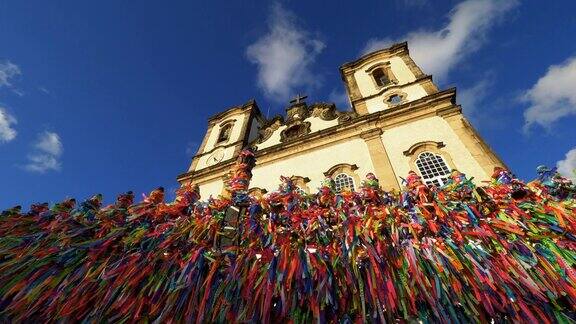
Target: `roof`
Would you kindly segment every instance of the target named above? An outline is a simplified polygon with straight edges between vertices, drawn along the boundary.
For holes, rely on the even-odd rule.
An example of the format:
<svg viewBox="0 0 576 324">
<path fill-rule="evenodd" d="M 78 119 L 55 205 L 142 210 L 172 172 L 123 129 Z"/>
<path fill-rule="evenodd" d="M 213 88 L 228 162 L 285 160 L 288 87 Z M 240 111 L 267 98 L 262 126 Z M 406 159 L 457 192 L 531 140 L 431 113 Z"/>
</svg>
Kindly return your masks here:
<svg viewBox="0 0 576 324">
<path fill-rule="evenodd" d="M 408 46 L 407 42 L 402 42 L 394 44 L 389 47 L 381 49 L 368 53 L 353 61 L 345 63 L 340 67 L 341 71 L 349 68 L 353 68 L 364 63 L 368 59 L 381 54 L 388 54 L 397 51 L 404 51 L 408 52 Z"/>
</svg>

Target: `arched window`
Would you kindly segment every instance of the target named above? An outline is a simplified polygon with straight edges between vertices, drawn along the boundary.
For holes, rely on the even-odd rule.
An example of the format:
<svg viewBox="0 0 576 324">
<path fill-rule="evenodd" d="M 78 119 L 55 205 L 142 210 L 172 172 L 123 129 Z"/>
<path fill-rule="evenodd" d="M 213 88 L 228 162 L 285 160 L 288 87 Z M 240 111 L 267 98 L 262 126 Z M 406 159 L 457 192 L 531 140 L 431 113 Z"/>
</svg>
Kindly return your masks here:
<svg viewBox="0 0 576 324">
<path fill-rule="evenodd" d="M 355 190 L 355 184 L 361 182 L 360 178 L 356 172 L 358 170 L 358 166 L 354 164 L 341 163 L 331 167 L 331 168 L 324 173 L 324 177 L 331 178 L 334 182 L 336 191 L 340 191 L 345 188 L 348 188 L 353 191 Z"/>
<path fill-rule="evenodd" d="M 442 156 L 434 154 L 430 152 L 423 152 L 418 155 L 418 158 L 415 163 L 419 170 L 425 183 L 429 185 L 441 186 L 445 184 L 449 176 L 450 172 L 448 166 L 442 157 Z"/>
<path fill-rule="evenodd" d="M 222 143 L 228 141 L 229 139 L 232 127 L 232 124 L 227 124 L 223 126 L 221 126 L 219 134 L 217 143 Z"/>
<path fill-rule="evenodd" d="M 351 191 L 355 191 L 354 185 L 354 181 L 352 177 L 344 173 L 340 173 L 334 177 L 335 187 L 335 188 L 337 192 L 341 191 L 346 188 L 350 189 Z"/>
<path fill-rule="evenodd" d="M 373 77 L 377 85 L 381 87 L 386 85 L 390 83 L 390 81 L 388 77 L 384 68 L 377 68 L 372 74 Z"/>
<path fill-rule="evenodd" d="M 393 105 L 401 104 L 402 98 L 401 96 L 397 94 L 393 94 L 388 98 L 388 102 Z"/>
</svg>

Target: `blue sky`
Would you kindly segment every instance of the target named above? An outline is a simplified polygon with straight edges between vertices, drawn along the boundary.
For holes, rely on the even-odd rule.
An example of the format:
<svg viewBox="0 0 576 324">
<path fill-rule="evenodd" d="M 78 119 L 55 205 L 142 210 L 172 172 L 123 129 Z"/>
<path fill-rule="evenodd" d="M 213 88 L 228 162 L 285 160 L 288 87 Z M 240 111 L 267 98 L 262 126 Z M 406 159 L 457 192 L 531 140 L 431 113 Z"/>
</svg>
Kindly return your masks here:
<svg viewBox="0 0 576 324">
<path fill-rule="evenodd" d="M 40 201 L 58 202 L 67 197 L 83 198 L 102 192 L 109 203 L 118 193 L 132 189 L 140 195 L 160 185 L 172 190 L 177 187 L 175 176 L 185 171 L 204 134 L 208 116 L 255 97 L 263 112 L 282 113 L 291 94 L 305 92 L 311 101 L 336 101 L 341 108 L 346 109 L 338 67 L 369 49 L 407 39 L 416 62 L 443 88 L 458 86 L 458 101 L 484 138 L 520 178 L 531 179 L 538 164 L 557 165 L 567 174 L 576 166 L 576 41 L 576 3 L 572 1 L 528 2 L 478 0 L 456 1 L 397 0 L 367 2 L 355 5 L 350 2 L 283 1 L 279 2 L 217 1 L 204 2 L 112 1 L 1 1 L 0 10 L 0 209 Z"/>
</svg>

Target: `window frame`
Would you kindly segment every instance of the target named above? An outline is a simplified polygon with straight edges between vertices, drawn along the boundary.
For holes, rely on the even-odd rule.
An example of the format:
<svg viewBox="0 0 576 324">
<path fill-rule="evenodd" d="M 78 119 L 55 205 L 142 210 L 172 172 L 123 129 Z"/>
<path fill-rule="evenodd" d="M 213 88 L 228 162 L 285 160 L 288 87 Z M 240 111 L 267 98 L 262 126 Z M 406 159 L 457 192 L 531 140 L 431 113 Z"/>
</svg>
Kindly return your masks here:
<svg viewBox="0 0 576 324">
<path fill-rule="evenodd" d="M 216 141 L 216 145 L 226 143 L 230 141 L 230 139 L 235 121 L 235 120 L 231 121 L 227 121 L 219 125 L 218 133 L 217 136 Z M 227 130 L 228 128 L 229 132 L 226 138 L 222 138 L 223 131 Z"/>
<path fill-rule="evenodd" d="M 385 69 L 383 67 L 379 67 L 374 70 L 371 75 L 374 80 L 379 87 L 383 87 L 390 84 L 392 82 L 391 81 L 387 74 Z M 386 81 L 384 84 L 382 81 L 384 77 Z"/>
<path fill-rule="evenodd" d="M 424 183 L 429 186 L 434 185 L 440 187 L 446 184 L 449 178 L 451 172 L 448 164 L 442 156 L 429 151 L 423 151 L 418 154 L 415 163 Z"/>
<path fill-rule="evenodd" d="M 340 172 L 342 173 L 335 174 L 332 179 L 334 180 L 335 187 L 334 187 L 337 192 L 341 192 L 342 190 L 346 188 L 350 189 L 350 191 L 355 191 L 356 189 L 356 185 L 353 177 L 348 174 L 344 172 Z M 338 178 L 342 176 L 346 178 L 346 180 L 341 181 L 343 182 L 343 186 L 339 188 L 338 189 L 339 183 L 339 182 Z"/>
<path fill-rule="evenodd" d="M 345 174 L 351 178 L 353 182 L 352 182 L 354 186 L 354 190 L 356 190 L 358 186 L 361 182 L 360 178 L 356 171 L 358 170 L 358 166 L 355 164 L 341 163 L 335 165 L 331 167 L 328 171 L 324 172 L 324 176 L 330 178 L 335 181 L 335 177 L 342 173 Z"/>
<path fill-rule="evenodd" d="M 382 101 L 389 107 L 393 107 L 404 104 L 408 101 L 407 98 L 407 94 L 404 92 L 397 90 L 392 90 L 383 97 L 386 98 Z M 392 96 L 393 98 L 394 96 L 398 96 L 400 100 L 396 103 L 393 103 L 391 100 Z"/>
<path fill-rule="evenodd" d="M 400 104 L 402 101 L 402 97 L 400 95 L 396 94 L 393 94 L 389 96 L 387 101 L 391 104 L 394 105 Z M 396 102 L 392 99 L 394 98 L 398 98 L 398 100 Z"/>
<path fill-rule="evenodd" d="M 455 170 L 455 165 L 448 151 L 444 149 L 446 146 L 443 142 L 427 141 L 422 141 L 414 144 L 407 150 L 403 152 L 404 155 L 410 158 L 409 164 L 411 169 L 417 172 L 422 178 L 424 182 L 428 181 L 430 179 L 424 179 L 424 176 L 421 171 L 417 164 L 417 161 L 421 154 L 425 152 L 428 152 L 441 157 L 448 170 L 449 174 L 454 168 Z"/>
<path fill-rule="evenodd" d="M 398 84 L 398 80 L 394 74 L 391 68 L 391 63 L 389 61 L 381 62 L 373 65 L 364 71 L 370 76 L 370 78 L 374 84 L 375 88 L 378 90 L 392 86 L 393 86 Z M 385 84 L 379 84 L 379 80 L 376 79 L 375 73 L 380 70 L 387 79 L 389 81 Z"/>
</svg>

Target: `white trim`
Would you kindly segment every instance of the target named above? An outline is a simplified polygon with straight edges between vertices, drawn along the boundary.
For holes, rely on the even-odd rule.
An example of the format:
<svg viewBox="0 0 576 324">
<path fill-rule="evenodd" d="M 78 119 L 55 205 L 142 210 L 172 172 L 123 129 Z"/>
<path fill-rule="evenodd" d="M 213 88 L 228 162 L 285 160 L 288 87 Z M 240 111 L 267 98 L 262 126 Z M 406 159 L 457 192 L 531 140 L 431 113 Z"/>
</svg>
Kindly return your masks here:
<svg viewBox="0 0 576 324">
<path fill-rule="evenodd" d="M 424 182 L 428 185 L 442 186 L 445 185 L 447 181 L 450 174 L 450 170 L 447 163 L 442 156 L 428 151 L 424 151 L 419 154 L 415 162 Z"/>
<path fill-rule="evenodd" d="M 335 185 L 335 189 L 338 193 L 346 187 L 353 191 L 355 190 L 355 185 L 353 177 L 345 173 L 340 173 L 336 175 L 333 178 Z"/>
</svg>

